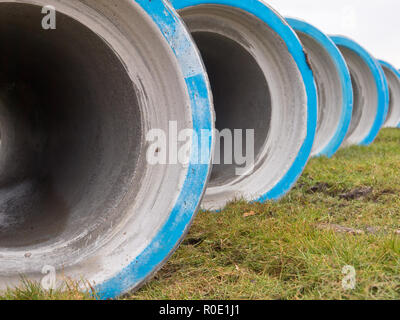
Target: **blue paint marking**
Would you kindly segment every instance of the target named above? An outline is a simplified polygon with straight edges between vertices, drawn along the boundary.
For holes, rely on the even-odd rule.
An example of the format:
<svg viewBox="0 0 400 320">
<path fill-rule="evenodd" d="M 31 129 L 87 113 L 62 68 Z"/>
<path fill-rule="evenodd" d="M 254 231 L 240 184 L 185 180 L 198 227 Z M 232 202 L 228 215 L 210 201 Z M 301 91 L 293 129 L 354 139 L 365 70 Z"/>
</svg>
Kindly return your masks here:
<svg viewBox="0 0 400 320">
<path fill-rule="evenodd" d="M 194 132 L 198 135 L 198 141 L 194 144 L 188 169 L 188 173 L 181 192 L 167 221 L 145 250 L 126 267 L 110 279 L 94 288 L 100 299 L 114 298 L 140 284 L 165 261 L 178 245 L 193 219 L 205 190 L 210 168 L 210 164 L 198 164 L 198 155 L 195 146 L 201 144 L 201 130 L 213 130 L 214 122 L 210 92 L 205 71 L 202 62 L 192 41 L 178 15 L 167 3 L 160 0 L 135 0 L 145 10 L 159 28 L 165 39 L 170 44 L 184 75 L 187 75 L 186 79 L 187 91 L 190 98 Z M 210 138 L 208 159 L 211 159 L 212 140 Z M 192 55 L 188 61 L 186 54 Z M 201 72 L 195 75 L 193 70 Z"/>
<path fill-rule="evenodd" d="M 400 81 L 400 71 L 396 69 L 393 65 L 387 62 L 382 60 L 378 60 L 379 63 L 387 68 L 393 72 L 398 78 Z M 400 119 L 398 124 L 397 127 L 398 128 L 400 128 Z M 389 98 L 390 100 L 390 97 Z"/>
<path fill-rule="evenodd" d="M 400 124 L 399 122 L 398 128 L 400 128 Z M 400 68 L 399 70 L 396 71 L 400 72 Z"/>
<path fill-rule="evenodd" d="M 398 128 L 400 128 L 400 124 L 399 122 Z M 400 68 L 398 71 L 400 72 Z"/>
<path fill-rule="evenodd" d="M 375 80 L 378 95 L 377 104 L 377 113 L 375 118 L 374 123 L 370 131 L 366 136 L 361 142 L 360 145 L 370 145 L 376 138 L 386 119 L 388 111 L 389 105 L 389 91 L 387 81 L 382 68 L 375 58 L 356 42 L 346 37 L 340 36 L 331 36 L 331 38 L 336 45 L 340 47 L 344 47 L 356 53 L 360 57 L 361 57 L 370 69 L 372 73 Z"/>
<path fill-rule="evenodd" d="M 332 157 L 338 150 L 342 144 L 346 136 L 349 129 L 352 117 L 353 105 L 353 91 L 350 73 L 344 58 L 340 51 L 329 37 L 319 30 L 310 24 L 301 20 L 290 18 L 285 19 L 293 29 L 310 37 L 319 43 L 328 53 L 337 69 L 340 79 L 342 90 L 342 100 L 341 105 L 339 105 L 341 114 L 338 126 L 337 126 L 335 134 L 322 151 L 316 156 L 321 156 Z"/>
<path fill-rule="evenodd" d="M 300 41 L 287 22 L 272 9 L 266 5 L 262 1 L 254 0 L 171 0 L 172 5 L 179 10 L 188 7 L 205 4 L 210 4 L 223 5 L 241 9 L 255 16 L 265 23 L 282 38 L 298 67 L 303 79 L 307 96 L 307 135 L 303 144 L 293 164 L 284 177 L 267 193 L 261 196 L 256 202 L 264 202 L 268 200 L 276 200 L 284 196 L 294 185 L 302 173 L 307 163 L 311 153 L 315 137 L 317 122 L 317 94 L 313 74 L 307 63 L 304 51 Z"/>
</svg>

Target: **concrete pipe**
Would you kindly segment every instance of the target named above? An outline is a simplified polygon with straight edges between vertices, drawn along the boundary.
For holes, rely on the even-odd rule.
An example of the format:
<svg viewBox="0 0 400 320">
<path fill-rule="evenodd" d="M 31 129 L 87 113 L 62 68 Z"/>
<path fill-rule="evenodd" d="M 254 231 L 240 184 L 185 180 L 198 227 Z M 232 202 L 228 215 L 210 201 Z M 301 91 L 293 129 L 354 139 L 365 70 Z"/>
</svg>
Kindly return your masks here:
<svg viewBox="0 0 400 320">
<path fill-rule="evenodd" d="M 312 153 L 313 156 L 323 156 L 332 157 L 341 146 L 345 138 L 351 122 L 353 103 L 353 94 L 350 74 L 343 56 L 331 39 L 315 27 L 301 20 L 289 18 L 287 21 L 297 34 L 306 50 L 314 75 L 317 86 L 318 100 L 318 122 L 316 136 Z"/>
<path fill-rule="evenodd" d="M 146 132 L 155 128 L 168 131 L 170 121 L 175 121 L 178 129 L 212 130 L 214 122 L 207 77 L 197 50 L 181 20 L 171 6 L 159 0 L 79 0 L 74 1 L 48 0 L 1 1 L 0 6 L 1 71 L 0 114 L 1 133 L 0 174 L 0 290 L 20 284 L 20 274 L 35 282 L 43 280 L 42 270 L 52 268 L 61 279 L 86 280 L 94 286 L 101 298 L 112 298 L 140 285 L 153 274 L 174 251 L 187 231 L 201 200 L 209 173 L 211 153 L 202 155 L 208 159 L 208 164 L 199 164 L 191 158 L 187 165 L 150 165 L 146 158 L 147 149 Z M 45 4 L 56 8 L 56 29 L 42 30 L 42 8 Z"/>
<path fill-rule="evenodd" d="M 261 1 L 223 0 L 171 0 L 172 4 L 183 18 L 191 32 L 203 58 L 209 77 L 213 93 L 216 116 L 216 126 L 220 133 L 228 128 L 231 133 L 237 129 L 254 129 L 254 166 L 244 174 L 238 175 L 239 164 L 219 157 L 221 162 L 215 161 L 203 205 L 204 209 L 219 210 L 229 202 L 238 199 L 262 201 L 279 198 L 288 192 L 302 172 L 309 158 L 315 136 L 317 109 L 316 89 L 312 72 L 307 62 L 302 45 L 294 32 L 283 18 Z M 231 155 L 226 152 L 226 142 L 221 140 L 221 144 L 216 144 L 215 153 L 226 157 Z"/>
<path fill-rule="evenodd" d="M 354 98 L 353 113 L 349 130 L 343 146 L 356 145 L 369 145 L 374 141 L 383 125 L 387 114 L 389 102 L 389 91 L 385 75 L 380 65 L 374 57 L 358 44 L 352 40 L 348 38 L 340 36 L 332 36 L 331 38 L 341 51 L 346 61 L 350 71 L 352 82 Z"/>
<path fill-rule="evenodd" d="M 392 65 L 387 62 L 381 60 L 380 63 L 382 67 L 386 77 L 388 83 L 389 91 L 389 105 L 388 114 L 384 123 L 384 127 L 391 127 L 393 128 L 400 127 L 400 72 Z"/>
</svg>

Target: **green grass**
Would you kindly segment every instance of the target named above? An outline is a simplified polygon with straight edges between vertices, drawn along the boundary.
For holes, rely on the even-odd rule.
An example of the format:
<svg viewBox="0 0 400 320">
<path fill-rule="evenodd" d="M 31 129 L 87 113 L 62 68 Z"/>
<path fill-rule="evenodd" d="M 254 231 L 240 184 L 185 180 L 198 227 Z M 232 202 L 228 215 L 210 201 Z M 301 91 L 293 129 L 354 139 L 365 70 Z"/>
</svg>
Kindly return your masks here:
<svg viewBox="0 0 400 320">
<path fill-rule="evenodd" d="M 263 204 L 249 204 L 245 202 L 232 203 L 221 213 L 200 212 L 186 240 L 154 279 L 136 293 L 125 296 L 125 299 L 400 299 L 400 235 L 396 235 L 400 230 L 400 130 L 384 129 L 371 147 L 353 147 L 342 150 L 332 159 L 320 158 L 311 160 L 295 189 L 280 201 Z M 355 290 L 343 290 L 342 285 L 342 268 L 347 265 L 355 266 L 357 283 Z M 9 291 L 4 298 L 31 298 L 30 294 L 23 291 Z M 35 297 L 46 298 L 46 294 L 35 293 Z M 244 214 L 252 211 L 256 214 L 244 218 Z"/>
<path fill-rule="evenodd" d="M 87 292 L 82 292 L 78 289 L 81 288 L 81 283 L 68 281 L 63 284 L 63 287 L 57 290 L 48 290 L 50 291 L 43 290 L 42 286 L 38 283 L 32 282 L 26 279 L 22 278 L 20 287 L 16 288 L 10 288 L 0 296 L 0 301 L 3 300 L 92 300 L 95 298 L 89 293 L 89 289 Z"/>
</svg>

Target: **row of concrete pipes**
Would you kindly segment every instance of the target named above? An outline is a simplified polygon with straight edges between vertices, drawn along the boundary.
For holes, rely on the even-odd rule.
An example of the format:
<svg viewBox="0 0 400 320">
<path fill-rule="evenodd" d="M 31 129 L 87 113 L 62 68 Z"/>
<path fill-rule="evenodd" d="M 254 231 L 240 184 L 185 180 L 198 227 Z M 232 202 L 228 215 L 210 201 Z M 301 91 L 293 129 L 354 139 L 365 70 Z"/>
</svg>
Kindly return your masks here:
<svg viewBox="0 0 400 320">
<path fill-rule="evenodd" d="M 9 1 L 0 0 L 0 38 L 2 45 L 0 56 L 0 125 L 1 139 L 0 162 L 0 290 L 19 285 L 22 276 L 50 285 L 66 279 L 88 280 L 100 298 L 113 298 L 137 288 L 150 279 L 176 249 L 186 234 L 199 208 L 220 212 L 229 202 L 239 199 L 262 202 L 280 199 L 293 187 L 311 157 L 323 156 L 331 157 L 342 147 L 372 144 L 382 127 L 398 127 L 400 123 L 400 73 L 389 63 L 377 60 L 356 42 L 343 36 L 329 36 L 304 21 L 283 18 L 263 1 L 255 0 L 39 0 Z M 242 135 L 236 145 L 254 152 L 252 169 L 238 175 L 239 164 L 228 161 L 216 164 L 214 155 L 228 144 L 218 143 L 215 128 L 221 131 L 250 130 L 253 134 L 252 146 Z M 179 149 L 184 142 L 186 162 L 150 161 Z M 54 28 L 42 29 L 43 12 L 51 14 L 49 5 L 56 9 Z M 177 144 L 161 144 L 160 132 L 168 132 L 168 142 L 173 128 L 178 138 Z M 204 131 L 213 133 L 204 139 Z"/>
</svg>

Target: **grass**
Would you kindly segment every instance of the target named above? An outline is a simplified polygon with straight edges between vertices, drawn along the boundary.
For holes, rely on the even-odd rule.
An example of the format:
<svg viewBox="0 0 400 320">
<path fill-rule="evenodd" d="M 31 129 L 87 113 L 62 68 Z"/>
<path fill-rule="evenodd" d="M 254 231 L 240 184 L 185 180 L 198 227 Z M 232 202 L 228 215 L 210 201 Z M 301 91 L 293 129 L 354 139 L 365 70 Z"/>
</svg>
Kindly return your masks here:
<svg viewBox="0 0 400 320">
<path fill-rule="evenodd" d="M 295 188 L 280 201 L 261 204 L 251 204 L 241 201 L 230 204 L 222 213 L 200 212 L 186 240 L 155 278 L 136 293 L 126 295 L 123 299 L 400 299 L 400 130 L 386 128 L 371 147 L 353 147 L 341 150 L 333 159 L 320 158 L 311 160 Z M 86 298 L 73 290 L 70 295 L 62 293 L 48 295 L 36 288 L 33 293 L 23 286 L 20 290 L 11 290 L 2 297 L 6 299 L 55 298 Z M 356 286 L 354 290 L 345 290 L 342 286 L 342 268 L 349 265 L 356 269 Z"/>
<path fill-rule="evenodd" d="M 3 300 L 94 300 L 93 295 L 86 292 L 81 292 L 79 288 L 82 288 L 81 283 L 77 282 L 73 282 L 69 281 L 64 283 L 63 287 L 57 290 L 51 290 L 47 291 L 43 289 L 40 283 L 32 282 L 26 279 L 22 278 L 21 282 L 21 286 L 17 288 L 9 289 L 4 293 L 0 297 L 0 301 Z"/>
</svg>

